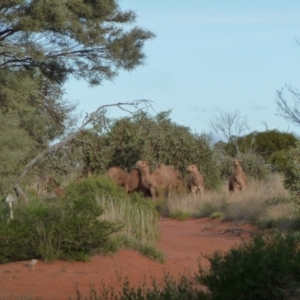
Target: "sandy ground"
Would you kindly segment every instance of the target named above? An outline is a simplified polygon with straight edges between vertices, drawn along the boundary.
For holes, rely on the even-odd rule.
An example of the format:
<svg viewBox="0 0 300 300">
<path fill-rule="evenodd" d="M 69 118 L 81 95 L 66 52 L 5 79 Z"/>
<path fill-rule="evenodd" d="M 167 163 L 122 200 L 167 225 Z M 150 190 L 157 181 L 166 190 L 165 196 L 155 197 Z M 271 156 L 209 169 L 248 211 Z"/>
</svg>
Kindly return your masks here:
<svg viewBox="0 0 300 300">
<path fill-rule="evenodd" d="M 152 261 L 134 251 L 122 250 L 115 255 L 109 256 L 96 255 L 88 262 L 70 262 L 58 261 L 51 263 L 45 263 L 39 260 L 33 269 L 23 265 L 27 262 L 17 262 L 0 265 L 0 299 L 15 299 L 22 295 L 29 295 L 33 298 L 48 299 L 67 299 L 72 296 L 75 300 L 75 284 L 78 283 L 79 290 L 87 297 L 92 283 L 97 291 L 105 284 L 107 288 L 111 286 L 118 288 L 123 280 L 128 277 L 132 286 L 137 286 L 145 280 L 149 285 L 153 277 L 160 282 L 167 273 L 176 278 L 181 275 L 194 275 L 198 270 L 198 260 L 203 265 L 209 266 L 208 261 L 203 255 L 212 254 L 215 250 L 226 251 L 232 247 L 241 243 L 242 239 L 248 237 L 253 228 L 248 225 L 239 225 L 227 222 L 221 222 L 217 219 L 204 218 L 193 220 L 179 221 L 168 219 L 160 220 L 161 240 L 157 245 L 165 253 L 165 263 Z"/>
</svg>

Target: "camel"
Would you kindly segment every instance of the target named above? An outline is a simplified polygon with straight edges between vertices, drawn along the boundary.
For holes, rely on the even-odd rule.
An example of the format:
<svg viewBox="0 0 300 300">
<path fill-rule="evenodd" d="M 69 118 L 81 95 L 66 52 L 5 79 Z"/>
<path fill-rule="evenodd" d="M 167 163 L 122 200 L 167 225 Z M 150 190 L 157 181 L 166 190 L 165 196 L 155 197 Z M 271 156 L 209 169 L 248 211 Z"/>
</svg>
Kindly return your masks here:
<svg viewBox="0 0 300 300">
<path fill-rule="evenodd" d="M 241 161 L 237 159 L 234 159 L 233 161 L 234 171 L 232 175 L 230 176 L 229 181 L 229 192 L 233 193 L 234 192 L 239 191 L 243 192 L 246 188 L 247 184 L 247 179 L 246 175 L 242 169 L 241 165 Z"/>
<path fill-rule="evenodd" d="M 187 169 L 190 173 L 187 179 L 187 185 L 188 187 L 191 191 L 195 198 L 196 198 L 197 193 L 200 193 L 201 198 L 202 197 L 204 193 L 204 180 L 202 174 L 199 172 L 198 167 L 196 164 L 193 164 L 189 166 L 188 165 Z"/>
<path fill-rule="evenodd" d="M 172 192 L 173 187 L 172 178 L 173 178 L 169 168 L 162 163 L 150 174 L 149 167 L 149 163 L 146 161 L 139 160 L 136 164 L 136 165 L 139 169 L 141 171 L 142 177 L 142 183 L 145 188 L 149 189 L 152 197 L 152 200 L 156 200 L 156 198 L 157 194 L 163 196 L 166 190 L 169 198 Z"/>
<path fill-rule="evenodd" d="M 142 181 L 142 175 L 140 170 L 136 168 L 135 168 L 131 170 L 127 175 L 125 183 L 125 189 L 127 193 L 130 193 L 136 191 L 141 190 L 146 197 L 148 194 L 149 189 L 143 186 Z"/>
<path fill-rule="evenodd" d="M 118 186 L 125 186 L 127 175 L 127 173 L 121 168 L 117 166 L 111 166 L 106 173 L 107 176 L 114 181 L 115 181 Z"/>
<path fill-rule="evenodd" d="M 172 174 L 173 178 L 173 190 L 180 194 L 183 193 L 184 189 L 184 185 L 182 176 L 180 174 L 177 170 L 175 170 L 173 166 L 169 166 L 169 164 L 167 167 L 171 174 Z"/>
</svg>

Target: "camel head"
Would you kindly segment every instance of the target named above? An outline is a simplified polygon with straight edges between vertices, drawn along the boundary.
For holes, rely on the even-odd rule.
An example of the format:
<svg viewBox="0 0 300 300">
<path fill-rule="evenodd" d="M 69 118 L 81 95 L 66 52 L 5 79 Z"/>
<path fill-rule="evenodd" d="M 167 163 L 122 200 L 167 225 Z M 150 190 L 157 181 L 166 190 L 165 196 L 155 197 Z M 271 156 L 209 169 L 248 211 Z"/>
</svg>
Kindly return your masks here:
<svg viewBox="0 0 300 300">
<path fill-rule="evenodd" d="M 233 165 L 236 166 L 242 165 L 240 163 L 242 162 L 238 159 L 236 158 L 234 159 L 233 160 Z"/>
<path fill-rule="evenodd" d="M 195 164 L 193 164 L 189 166 L 188 165 L 187 170 L 191 172 L 196 171 L 198 171 L 198 166 Z"/>
<path fill-rule="evenodd" d="M 136 167 L 141 170 L 142 169 L 150 168 L 149 167 L 149 163 L 146 161 L 139 160 L 136 164 Z"/>
</svg>

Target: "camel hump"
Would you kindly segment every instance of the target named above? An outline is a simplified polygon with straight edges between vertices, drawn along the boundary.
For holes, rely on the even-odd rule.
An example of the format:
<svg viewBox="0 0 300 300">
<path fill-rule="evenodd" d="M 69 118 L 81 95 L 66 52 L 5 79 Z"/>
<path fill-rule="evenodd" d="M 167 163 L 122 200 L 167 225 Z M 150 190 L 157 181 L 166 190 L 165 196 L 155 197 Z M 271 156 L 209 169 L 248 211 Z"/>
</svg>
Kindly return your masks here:
<svg viewBox="0 0 300 300">
<path fill-rule="evenodd" d="M 127 174 L 121 167 L 117 166 L 111 166 L 106 173 L 107 176 L 111 179 L 116 182 L 116 184 L 120 186 L 124 186 L 126 181 Z"/>
</svg>

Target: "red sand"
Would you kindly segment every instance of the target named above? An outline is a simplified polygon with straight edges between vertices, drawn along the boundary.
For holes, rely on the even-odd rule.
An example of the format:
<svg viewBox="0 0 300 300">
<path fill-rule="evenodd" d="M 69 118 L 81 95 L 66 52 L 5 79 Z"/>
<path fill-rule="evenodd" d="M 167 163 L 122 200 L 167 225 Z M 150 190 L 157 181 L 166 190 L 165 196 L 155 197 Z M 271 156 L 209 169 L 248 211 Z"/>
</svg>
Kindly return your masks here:
<svg viewBox="0 0 300 300">
<path fill-rule="evenodd" d="M 15 299 L 21 295 L 29 295 L 33 298 L 38 297 L 42 299 L 67 299 L 71 296 L 75 300 L 75 290 L 74 285 L 78 283 L 79 291 L 87 297 L 92 283 L 97 291 L 101 288 L 103 283 L 107 286 L 120 287 L 120 278 L 128 277 L 131 285 L 136 286 L 145 280 L 149 283 L 154 276 L 159 283 L 166 273 L 175 278 L 181 275 L 194 275 L 198 270 L 198 260 L 201 256 L 201 264 L 208 265 L 208 260 L 201 255 L 210 254 L 217 250 L 226 251 L 242 241 L 242 237 L 225 230 L 235 228 L 245 229 L 243 236 L 248 236 L 247 231 L 252 230 L 250 225 L 239 225 L 227 222 L 222 222 L 208 218 L 180 221 L 165 219 L 160 220 L 161 240 L 157 246 L 165 253 L 165 263 L 163 264 L 150 260 L 134 251 L 123 250 L 112 256 L 105 256 L 99 255 L 92 257 L 90 262 L 71 262 L 58 261 L 51 263 L 38 262 L 33 270 L 23 265 L 27 262 L 17 262 L 0 265 L 0 299 Z"/>
</svg>

